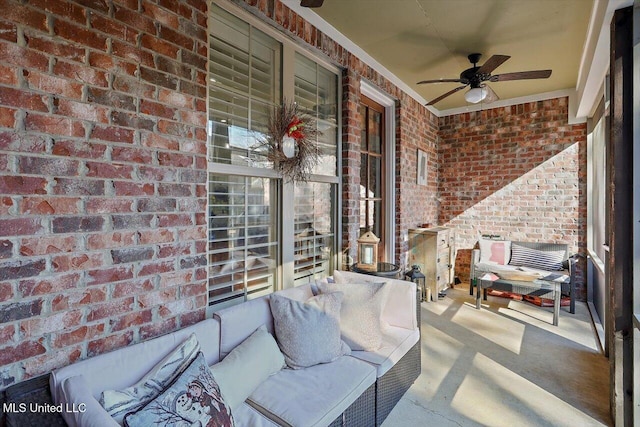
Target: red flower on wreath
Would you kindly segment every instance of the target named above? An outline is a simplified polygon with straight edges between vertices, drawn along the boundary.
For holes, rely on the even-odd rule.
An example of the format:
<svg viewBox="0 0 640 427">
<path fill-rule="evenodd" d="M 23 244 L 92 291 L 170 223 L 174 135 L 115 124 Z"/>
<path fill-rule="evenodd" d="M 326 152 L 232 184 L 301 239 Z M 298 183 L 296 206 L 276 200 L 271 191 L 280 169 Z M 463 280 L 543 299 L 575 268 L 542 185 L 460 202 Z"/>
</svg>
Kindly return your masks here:
<svg viewBox="0 0 640 427">
<path fill-rule="evenodd" d="M 305 134 L 303 132 L 304 122 L 296 116 L 294 116 L 291 122 L 288 124 L 286 132 L 287 136 L 291 137 L 297 140 L 304 138 Z"/>
</svg>

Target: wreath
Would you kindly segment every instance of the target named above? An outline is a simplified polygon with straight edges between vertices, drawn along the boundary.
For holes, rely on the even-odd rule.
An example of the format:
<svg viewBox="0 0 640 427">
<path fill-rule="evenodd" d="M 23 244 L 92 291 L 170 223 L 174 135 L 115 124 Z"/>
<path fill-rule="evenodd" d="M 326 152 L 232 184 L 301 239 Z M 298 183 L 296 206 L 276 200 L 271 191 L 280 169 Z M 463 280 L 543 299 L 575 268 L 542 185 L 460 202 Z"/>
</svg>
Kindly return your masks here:
<svg viewBox="0 0 640 427">
<path fill-rule="evenodd" d="M 267 150 L 266 158 L 273 163 L 275 168 L 289 181 L 307 181 L 310 174 L 319 161 L 319 154 L 315 139 L 321 134 L 316 128 L 314 118 L 301 112 L 296 102 L 285 102 L 281 105 L 273 108 L 269 117 L 266 131 L 262 145 L 266 146 Z"/>
</svg>

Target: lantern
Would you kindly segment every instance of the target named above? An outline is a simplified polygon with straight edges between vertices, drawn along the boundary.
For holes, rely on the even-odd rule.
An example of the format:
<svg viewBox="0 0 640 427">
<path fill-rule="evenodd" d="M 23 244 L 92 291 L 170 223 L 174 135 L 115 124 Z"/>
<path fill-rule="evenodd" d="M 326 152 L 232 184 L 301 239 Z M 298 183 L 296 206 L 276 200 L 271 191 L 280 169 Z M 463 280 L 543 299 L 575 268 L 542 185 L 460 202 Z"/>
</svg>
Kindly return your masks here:
<svg viewBox="0 0 640 427">
<path fill-rule="evenodd" d="M 412 265 L 412 269 L 405 273 L 405 278 L 415 283 L 420 291 L 421 297 L 421 301 L 425 301 L 429 302 L 432 296 L 426 294 L 428 293 L 426 287 L 426 279 L 425 275 L 421 271 L 419 265 Z"/>
<path fill-rule="evenodd" d="M 358 246 L 358 260 L 357 267 L 362 270 L 369 271 L 377 271 L 378 249 L 378 244 L 380 239 L 370 230 L 365 233 L 357 240 Z"/>
</svg>

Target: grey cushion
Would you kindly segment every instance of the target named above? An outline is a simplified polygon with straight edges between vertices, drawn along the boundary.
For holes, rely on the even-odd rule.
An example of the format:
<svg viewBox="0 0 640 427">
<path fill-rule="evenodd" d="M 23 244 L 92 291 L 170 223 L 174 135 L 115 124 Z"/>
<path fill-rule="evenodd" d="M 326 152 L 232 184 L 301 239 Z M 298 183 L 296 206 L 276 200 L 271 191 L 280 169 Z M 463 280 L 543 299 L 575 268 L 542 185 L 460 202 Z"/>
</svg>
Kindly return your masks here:
<svg viewBox="0 0 640 427">
<path fill-rule="evenodd" d="M 278 343 L 288 366 L 297 369 L 330 362 L 345 354 L 350 354 L 350 349 L 342 341 L 340 337 L 340 311 L 343 294 L 339 292 L 315 296 L 304 302 L 296 301 L 277 294 L 270 295 L 270 304 L 274 322 L 274 327 Z"/>
<path fill-rule="evenodd" d="M 385 282 L 381 283 L 349 283 L 345 284 L 329 283 L 321 283 L 317 285 L 322 294 L 333 292 L 344 292 L 344 297 L 342 302 L 340 315 L 341 323 L 341 337 L 352 350 L 373 351 L 379 349 L 382 344 L 382 327 L 381 318 L 384 305 L 387 299 L 388 288 Z"/>
</svg>

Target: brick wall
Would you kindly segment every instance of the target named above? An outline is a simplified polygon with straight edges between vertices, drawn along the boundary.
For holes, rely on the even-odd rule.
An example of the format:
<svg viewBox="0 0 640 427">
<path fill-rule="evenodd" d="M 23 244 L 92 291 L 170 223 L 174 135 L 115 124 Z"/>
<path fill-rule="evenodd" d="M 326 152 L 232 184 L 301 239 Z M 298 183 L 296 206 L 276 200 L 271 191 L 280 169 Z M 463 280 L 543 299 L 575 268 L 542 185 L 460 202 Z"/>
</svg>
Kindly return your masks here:
<svg viewBox="0 0 640 427">
<path fill-rule="evenodd" d="M 441 202 L 439 213 L 440 222 L 456 228 L 458 253 L 456 264 L 457 274 L 467 281 L 470 252 L 477 240 L 477 232 L 499 234 L 512 240 L 529 241 L 543 241 L 569 244 L 571 252 L 584 254 L 586 246 L 586 124 L 568 125 L 568 98 L 560 98 L 440 118 L 439 135 L 439 190 Z M 578 296 L 586 298 L 583 258 L 578 275 Z"/>
<path fill-rule="evenodd" d="M 0 389 L 52 369 L 188 325 L 204 318 L 206 301 L 206 127 L 207 1 L 142 0 L 38 1 L 0 0 L 0 229 Z"/>
</svg>

